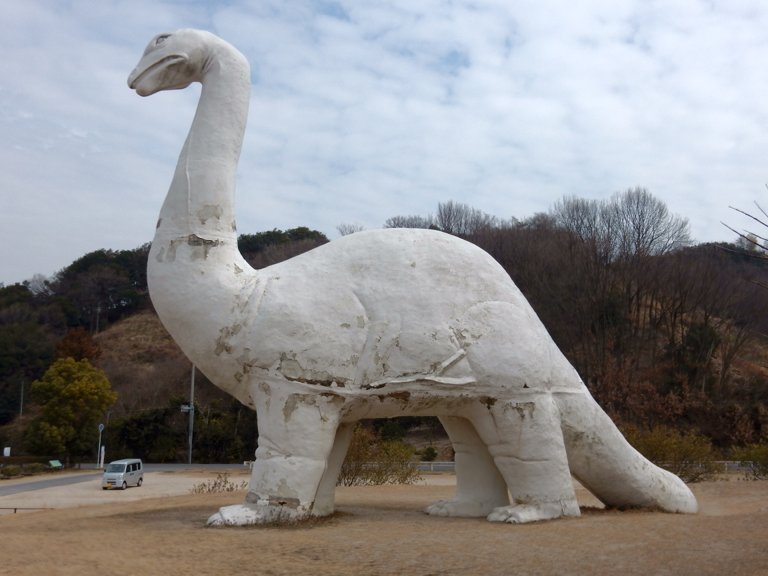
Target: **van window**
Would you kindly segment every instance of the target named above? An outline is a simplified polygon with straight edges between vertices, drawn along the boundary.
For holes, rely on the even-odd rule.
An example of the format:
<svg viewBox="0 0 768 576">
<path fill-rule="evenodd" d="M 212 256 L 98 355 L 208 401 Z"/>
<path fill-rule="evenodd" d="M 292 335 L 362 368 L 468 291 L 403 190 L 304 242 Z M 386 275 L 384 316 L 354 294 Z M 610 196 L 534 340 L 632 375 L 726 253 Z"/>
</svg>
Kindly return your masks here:
<svg viewBox="0 0 768 576">
<path fill-rule="evenodd" d="M 126 466 L 125 464 L 119 463 L 110 463 L 107 468 L 106 472 L 111 473 L 121 473 L 125 472 Z"/>
</svg>

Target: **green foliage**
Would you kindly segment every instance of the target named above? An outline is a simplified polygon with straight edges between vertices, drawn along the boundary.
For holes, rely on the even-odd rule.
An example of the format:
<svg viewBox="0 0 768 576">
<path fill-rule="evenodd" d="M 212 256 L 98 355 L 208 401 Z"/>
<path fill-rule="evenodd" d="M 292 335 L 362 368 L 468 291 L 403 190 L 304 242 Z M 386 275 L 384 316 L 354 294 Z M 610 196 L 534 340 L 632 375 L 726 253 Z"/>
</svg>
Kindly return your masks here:
<svg viewBox="0 0 768 576">
<path fill-rule="evenodd" d="M 186 460 L 188 453 L 188 414 L 180 412 L 179 406 L 187 402 L 179 398 L 171 398 L 164 408 L 143 410 L 126 417 L 113 419 L 108 427 L 106 442 L 111 452 L 131 455 L 153 462 L 170 462 Z M 207 462 L 240 462 L 253 457 L 258 437 L 256 413 L 233 400 L 220 407 L 218 400 L 204 407 L 196 403 L 193 446 L 193 460 Z"/>
<path fill-rule="evenodd" d="M 64 317 L 57 305 L 45 294 L 37 295 L 21 284 L 0 288 L 0 426 L 8 423 L 19 413 L 21 402 L 22 386 L 27 390 L 30 383 L 41 376 L 53 359 L 55 342 L 64 328 Z"/>
<path fill-rule="evenodd" d="M 46 471 L 46 467 L 44 464 L 37 462 L 32 462 L 23 466 L 23 470 L 25 474 L 32 475 L 40 474 Z"/>
<path fill-rule="evenodd" d="M 0 309 L 5 309 L 15 305 L 28 305 L 33 303 L 34 299 L 34 295 L 27 287 L 22 284 L 15 284 L 8 286 L 0 286 Z"/>
<path fill-rule="evenodd" d="M 722 469 L 717 463 L 718 456 L 707 437 L 691 432 L 684 433 L 666 426 L 658 426 L 648 430 L 642 430 L 635 428 L 630 428 L 625 431 L 625 435 L 631 444 L 648 459 L 678 476 L 687 483 L 691 483 L 711 479 Z"/>
<path fill-rule="evenodd" d="M 419 473 L 411 459 L 414 453 L 413 448 L 401 441 L 395 440 L 383 440 L 375 434 L 373 430 L 359 424 L 354 429 L 352 441 L 344 462 L 338 481 L 338 485 L 349 486 L 394 484 L 411 484 L 419 478 Z"/>
<path fill-rule="evenodd" d="M 50 283 L 50 288 L 66 313 L 69 326 L 82 326 L 93 332 L 98 332 L 111 322 L 115 321 L 145 305 L 147 301 L 146 278 L 146 266 L 149 244 L 133 250 L 116 251 L 108 250 L 98 250 L 85 255 L 57 274 L 55 279 Z"/>
<path fill-rule="evenodd" d="M 238 239 L 238 246 L 241 253 L 248 263 L 256 269 L 260 269 L 294 257 L 328 242 L 327 238 L 321 233 L 304 227 L 300 227 L 284 231 L 275 229 L 271 231 L 241 235 Z"/>
<path fill-rule="evenodd" d="M 216 403 L 205 409 L 196 409 L 194 451 L 193 457 L 199 461 L 214 462 L 240 462 L 252 458 L 255 451 L 258 434 L 256 418 L 256 412 L 248 409 L 238 402 L 232 401 L 221 407 Z"/>
<path fill-rule="evenodd" d="M 238 237 L 238 247 L 242 254 L 246 254 L 259 252 L 270 246 L 306 240 L 311 240 L 320 243 L 324 243 L 328 242 L 328 238 L 322 233 L 305 227 L 299 227 L 283 231 L 278 229 L 251 234 L 243 234 Z"/>
<path fill-rule="evenodd" d="M 432 462 L 436 459 L 438 454 L 436 449 L 433 446 L 429 446 L 420 451 L 421 461 L 426 462 Z"/>
<path fill-rule="evenodd" d="M 376 435 L 383 440 L 402 440 L 408 433 L 411 429 L 425 424 L 429 425 L 432 420 L 427 417 L 423 417 L 401 416 L 403 417 L 374 419 L 371 423 Z M 443 430 L 436 418 L 432 419 L 437 422 L 437 429 Z"/>
<path fill-rule="evenodd" d="M 737 448 L 733 450 L 733 458 L 741 463 L 745 468 L 745 477 L 749 479 L 759 480 L 760 479 L 768 479 L 768 444 L 754 444 L 744 447 Z"/>
<path fill-rule="evenodd" d="M 71 358 L 62 358 L 53 363 L 40 379 L 31 384 L 31 399 L 41 407 L 40 414 L 34 419 L 27 433 L 27 445 L 31 452 L 42 455 L 65 455 L 67 459 L 79 459 L 95 449 L 98 433 L 97 426 L 106 411 L 118 397 L 113 391 L 105 373 L 86 360 L 77 361 Z"/>
<path fill-rule="evenodd" d="M 43 473 L 47 471 L 47 466 L 39 462 L 31 461 L 27 462 L 27 457 L 21 457 L 21 459 L 3 459 L 6 460 L 16 461 L 16 463 L 10 463 L 0 464 L 0 477 L 14 477 L 22 475 L 35 475 Z"/>
<path fill-rule="evenodd" d="M 179 411 L 180 400 L 171 399 L 165 408 L 148 409 L 124 418 L 113 421 L 107 430 L 108 434 L 107 443 L 108 448 L 112 453 L 129 454 L 147 461 L 158 462 L 173 462 L 180 459 L 180 450 L 186 447 L 186 418 Z"/>
</svg>

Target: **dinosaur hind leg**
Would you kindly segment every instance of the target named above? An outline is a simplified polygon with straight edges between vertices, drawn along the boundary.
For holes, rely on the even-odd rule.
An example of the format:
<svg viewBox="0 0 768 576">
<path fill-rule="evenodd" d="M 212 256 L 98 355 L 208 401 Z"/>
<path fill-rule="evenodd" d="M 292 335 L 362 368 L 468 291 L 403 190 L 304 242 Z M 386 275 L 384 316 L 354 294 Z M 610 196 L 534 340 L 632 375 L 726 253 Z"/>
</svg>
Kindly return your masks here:
<svg viewBox="0 0 768 576">
<path fill-rule="evenodd" d="M 457 482 L 457 493 L 453 500 L 441 500 L 433 503 L 425 510 L 428 514 L 439 516 L 466 517 L 485 517 L 496 508 L 509 505 L 509 497 L 506 483 L 497 468 L 486 446 L 478 435 L 473 425 L 464 418 L 452 416 L 445 416 L 440 419 L 454 447 Z"/>
<path fill-rule="evenodd" d="M 336 432 L 336 436 L 331 453 L 328 458 L 327 465 L 320 482 L 313 507 L 313 515 L 322 516 L 333 514 L 335 507 L 335 492 L 336 486 L 341 469 L 352 439 L 354 429 L 356 422 L 341 424 Z"/>
<path fill-rule="evenodd" d="M 495 508 L 488 516 L 489 521 L 521 523 L 558 518 L 564 516 L 580 516 L 579 506 L 576 499 L 567 459 L 557 406 L 549 394 L 543 393 L 528 396 L 519 401 L 500 401 L 490 407 L 478 409 L 488 411 L 484 414 L 476 414 L 473 421 L 496 466 L 505 480 L 512 498 L 512 504 Z"/>
</svg>

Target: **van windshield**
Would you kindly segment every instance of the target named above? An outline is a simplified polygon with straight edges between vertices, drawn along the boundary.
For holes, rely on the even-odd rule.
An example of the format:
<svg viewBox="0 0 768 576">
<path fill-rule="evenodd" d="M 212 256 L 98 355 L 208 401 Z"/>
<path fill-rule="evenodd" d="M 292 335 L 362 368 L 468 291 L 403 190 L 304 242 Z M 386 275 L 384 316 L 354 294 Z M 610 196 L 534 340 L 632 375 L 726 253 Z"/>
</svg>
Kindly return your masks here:
<svg viewBox="0 0 768 576">
<path fill-rule="evenodd" d="M 111 473 L 121 473 L 125 472 L 126 465 L 123 463 L 110 463 L 107 467 L 106 472 Z"/>
</svg>

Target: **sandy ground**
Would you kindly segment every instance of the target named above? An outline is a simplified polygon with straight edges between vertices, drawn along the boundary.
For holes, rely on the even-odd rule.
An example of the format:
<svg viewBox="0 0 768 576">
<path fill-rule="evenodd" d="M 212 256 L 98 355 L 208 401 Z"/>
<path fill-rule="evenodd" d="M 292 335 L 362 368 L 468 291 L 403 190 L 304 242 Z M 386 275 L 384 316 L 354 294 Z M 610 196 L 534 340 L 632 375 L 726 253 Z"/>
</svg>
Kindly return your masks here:
<svg viewBox="0 0 768 576">
<path fill-rule="evenodd" d="M 768 482 L 748 482 L 732 477 L 727 480 L 693 485 L 702 511 L 695 516 L 643 511 L 603 511 L 586 491 L 577 490 L 584 511 L 582 517 L 520 526 L 493 524 L 481 519 L 451 519 L 427 517 L 421 510 L 434 499 L 451 497 L 455 478 L 449 475 L 431 476 L 418 485 L 350 488 L 338 488 L 336 515 L 292 528 L 205 528 L 205 521 L 219 506 L 242 501 L 245 493 L 191 494 L 191 488 L 217 476 L 213 473 L 147 473 L 144 487 L 104 493 L 96 479 L 64 487 L 0 497 L 0 506 L 54 507 L 50 510 L 0 515 L 0 574 L 5 575 L 199 575 L 403 575 L 407 576 L 544 574 L 571 575 L 713 575 L 768 574 Z M 234 483 L 248 478 L 243 472 L 229 476 Z"/>
</svg>

